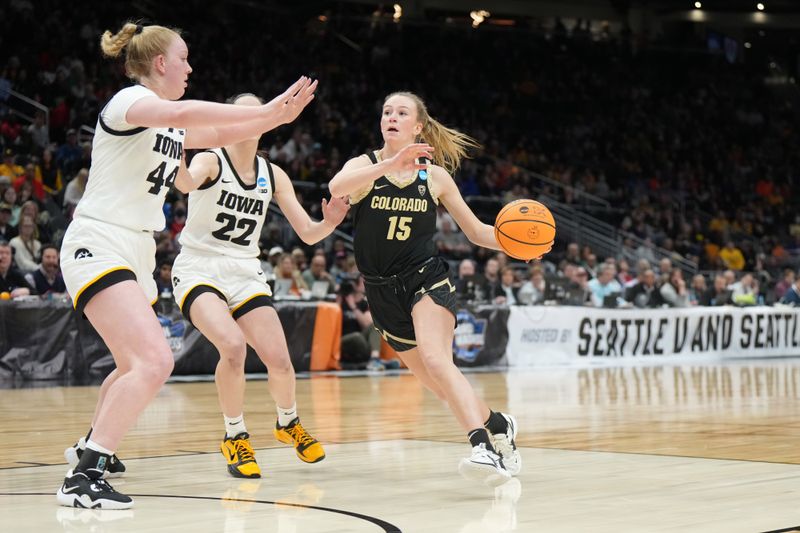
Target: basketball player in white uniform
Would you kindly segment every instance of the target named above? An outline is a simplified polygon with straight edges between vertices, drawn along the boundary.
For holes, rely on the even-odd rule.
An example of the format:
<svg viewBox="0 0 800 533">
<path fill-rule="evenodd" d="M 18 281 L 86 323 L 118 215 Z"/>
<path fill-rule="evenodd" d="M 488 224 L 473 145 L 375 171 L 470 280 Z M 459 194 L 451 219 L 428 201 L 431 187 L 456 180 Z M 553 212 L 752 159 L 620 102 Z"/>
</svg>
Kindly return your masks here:
<svg viewBox="0 0 800 533">
<path fill-rule="evenodd" d="M 189 195 L 188 218 L 180 239 L 182 248 L 172 267 L 174 294 L 183 314 L 219 349 L 220 357 L 215 376 L 226 432 L 220 449 L 227 460 L 229 473 L 235 477 L 260 478 L 260 468 L 256 462 L 243 417 L 245 381 L 244 371 L 247 345 L 251 345 L 269 370 L 269 390 L 276 403 L 278 419 L 273 433 L 280 442 L 293 445 L 299 458 L 308 463 L 316 463 L 325 458 L 324 447 L 300 425 L 295 402 L 295 376 L 281 323 L 272 304 L 271 292 L 260 265 L 258 240 L 266 215 L 269 202 L 274 198 L 296 232 L 306 243 L 313 244 L 328 236 L 347 214 L 348 204 L 339 198 L 322 202 L 323 222 L 313 221 L 297 200 L 291 181 L 284 171 L 256 154 L 259 138 L 257 136 L 234 145 L 197 154 L 188 168 L 193 182 L 185 191 L 195 189 Z M 260 106 L 260 99 L 246 93 L 233 99 L 233 103 L 242 106 Z"/>
<path fill-rule="evenodd" d="M 110 349 L 117 367 L 103 382 L 90 433 L 64 453 L 72 467 L 56 495 L 61 505 L 99 509 L 130 509 L 133 499 L 118 492 L 101 478 L 107 470 L 119 475 L 124 469 L 114 453 L 123 437 L 172 372 L 173 356 L 152 307 L 157 295 L 153 277 L 155 247 L 152 232 L 164 228 L 163 200 L 174 181 L 189 180 L 182 150 L 234 143 L 294 120 L 313 97 L 316 83 L 302 77 L 283 94 L 259 109 L 197 101 L 175 101 L 183 96 L 191 70 L 187 46 L 176 30 L 160 26 L 142 26 L 127 22 L 116 35 L 105 32 L 100 43 L 105 56 L 116 57 L 125 49 L 126 71 L 138 84 L 116 93 L 100 113 L 93 143 L 92 163 L 87 189 L 76 210 L 75 217 L 64 238 L 61 251 L 63 276 L 75 307 L 87 317 Z"/>
</svg>

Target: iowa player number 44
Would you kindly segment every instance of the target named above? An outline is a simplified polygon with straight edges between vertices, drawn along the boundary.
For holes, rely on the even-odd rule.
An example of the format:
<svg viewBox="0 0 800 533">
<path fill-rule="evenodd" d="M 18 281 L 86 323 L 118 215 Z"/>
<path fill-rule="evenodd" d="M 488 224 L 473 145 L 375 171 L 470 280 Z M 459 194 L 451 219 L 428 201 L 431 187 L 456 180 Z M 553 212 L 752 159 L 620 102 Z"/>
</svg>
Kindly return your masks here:
<svg viewBox="0 0 800 533">
<path fill-rule="evenodd" d="M 154 184 L 147 192 L 151 194 L 158 195 L 162 187 L 166 186 L 168 188 L 172 187 L 179 171 L 179 167 L 177 165 L 169 174 L 165 179 L 164 175 L 166 170 L 167 162 L 163 162 L 151 172 L 145 180 Z"/>
</svg>

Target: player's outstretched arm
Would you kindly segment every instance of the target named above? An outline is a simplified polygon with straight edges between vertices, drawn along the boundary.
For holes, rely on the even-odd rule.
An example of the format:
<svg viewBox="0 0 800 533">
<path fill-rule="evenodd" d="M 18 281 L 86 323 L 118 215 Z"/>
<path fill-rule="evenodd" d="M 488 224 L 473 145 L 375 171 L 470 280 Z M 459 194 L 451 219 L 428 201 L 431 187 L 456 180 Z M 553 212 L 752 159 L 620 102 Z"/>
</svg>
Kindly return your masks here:
<svg viewBox="0 0 800 533">
<path fill-rule="evenodd" d="M 136 126 L 186 129 L 185 148 L 205 148 L 229 145 L 258 136 L 265 132 L 295 120 L 306 106 L 313 100 L 317 82 L 306 77 L 302 77 L 283 93 L 263 106 L 241 106 L 196 100 L 172 101 L 155 97 L 145 97 L 134 103 L 127 112 L 125 121 Z"/>
<path fill-rule="evenodd" d="M 306 244 L 313 244 L 323 239 L 332 233 L 336 226 L 340 224 L 346 215 L 349 208 L 348 204 L 343 198 L 332 197 L 330 201 L 322 200 L 323 221 L 314 221 L 301 205 L 297 199 L 294 188 L 287 174 L 277 166 L 271 164 L 275 179 L 275 187 L 274 196 L 278 205 L 297 234 Z"/>
<path fill-rule="evenodd" d="M 468 239 L 476 245 L 495 250 L 501 250 L 495 236 L 493 227 L 481 222 L 465 202 L 455 182 L 448 172 L 439 166 L 431 165 L 429 169 L 438 192 L 438 197 Z"/>
<path fill-rule="evenodd" d="M 423 169 L 427 166 L 418 162 L 419 157 L 432 158 L 433 147 L 424 143 L 409 144 L 392 157 L 374 164 L 365 156 L 360 156 L 349 160 L 339 172 L 329 181 L 329 190 L 332 197 L 345 197 L 365 188 L 378 178 L 386 174 L 397 174 L 408 170 Z"/>
</svg>

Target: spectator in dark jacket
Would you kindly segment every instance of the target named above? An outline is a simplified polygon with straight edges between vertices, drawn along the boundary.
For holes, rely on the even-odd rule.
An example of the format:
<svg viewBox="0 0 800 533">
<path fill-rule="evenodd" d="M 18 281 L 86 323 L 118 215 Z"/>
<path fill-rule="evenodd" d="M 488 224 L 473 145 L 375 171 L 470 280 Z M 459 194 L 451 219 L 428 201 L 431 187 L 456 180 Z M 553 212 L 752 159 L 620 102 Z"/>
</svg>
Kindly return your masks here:
<svg viewBox="0 0 800 533">
<path fill-rule="evenodd" d="M 780 303 L 788 305 L 796 306 L 800 306 L 800 278 L 798 278 L 784 294 L 782 298 L 780 299 Z"/>
<path fill-rule="evenodd" d="M 721 275 L 717 275 L 714 280 L 714 286 L 709 289 L 703 296 L 700 301 L 700 305 L 709 306 L 718 306 L 732 304 L 732 291 L 728 289 L 728 285 L 725 276 Z"/>
<path fill-rule="evenodd" d="M 646 269 L 643 274 L 641 281 L 628 289 L 625 299 L 633 304 L 637 307 L 644 308 L 648 307 L 651 308 L 659 307 L 665 303 L 659 289 L 656 284 L 656 277 L 655 272 L 651 269 Z"/>
<path fill-rule="evenodd" d="M 37 293 L 43 296 L 50 293 L 59 294 L 66 292 L 66 288 L 60 268 L 60 264 L 59 251 L 57 247 L 51 244 L 45 244 L 40 250 L 41 260 L 39 266 L 36 270 L 25 276 L 28 283 L 35 288 Z"/>
<path fill-rule="evenodd" d="M 12 247 L 7 243 L 3 241 L 0 245 L 0 293 L 9 293 L 11 298 L 28 295 L 32 293 L 32 289 L 21 272 L 17 269 L 11 266 L 12 258 Z"/>
<path fill-rule="evenodd" d="M 18 235 L 17 229 L 11 225 L 11 220 L 12 210 L 11 206 L 5 203 L 0 203 L 0 241 L 9 241 L 13 238 Z"/>
</svg>

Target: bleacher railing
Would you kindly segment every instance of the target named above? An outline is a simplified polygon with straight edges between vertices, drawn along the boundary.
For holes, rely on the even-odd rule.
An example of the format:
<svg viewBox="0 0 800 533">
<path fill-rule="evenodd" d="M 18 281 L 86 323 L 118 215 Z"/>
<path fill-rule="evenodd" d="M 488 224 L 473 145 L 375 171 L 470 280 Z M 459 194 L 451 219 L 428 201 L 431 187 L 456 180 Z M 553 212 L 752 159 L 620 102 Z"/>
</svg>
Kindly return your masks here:
<svg viewBox="0 0 800 533">
<path fill-rule="evenodd" d="M 7 107 L 9 112 L 21 118 L 29 123 L 33 123 L 37 111 L 44 113 L 45 124 L 49 132 L 50 124 L 49 116 L 50 114 L 49 108 L 38 102 L 24 95 L 13 90 L 10 85 L 0 83 L 0 105 Z"/>
</svg>

